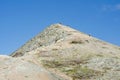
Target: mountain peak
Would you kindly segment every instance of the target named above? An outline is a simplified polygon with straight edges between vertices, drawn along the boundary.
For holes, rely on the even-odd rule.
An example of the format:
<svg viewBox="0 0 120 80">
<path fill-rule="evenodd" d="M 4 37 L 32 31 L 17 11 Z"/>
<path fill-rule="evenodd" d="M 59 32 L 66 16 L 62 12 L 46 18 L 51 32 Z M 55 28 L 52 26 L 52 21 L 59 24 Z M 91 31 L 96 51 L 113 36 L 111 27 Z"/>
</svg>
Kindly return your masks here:
<svg viewBox="0 0 120 80">
<path fill-rule="evenodd" d="M 71 32 L 75 32 L 77 31 L 67 26 L 63 25 L 59 23 L 51 25 L 50 26 L 46 28 L 43 32 L 40 33 L 36 36 L 30 40 L 19 49 L 10 55 L 15 56 L 21 56 L 25 54 L 25 53 L 33 50 L 37 48 L 43 46 L 45 46 L 58 42 L 56 41 L 62 38 L 64 38 L 71 34 Z"/>
<path fill-rule="evenodd" d="M 45 29 L 45 30 L 30 40 L 24 45 L 12 54 L 10 55 L 13 57 L 22 58 L 22 60 L 26 60 L 33 63 L 34 60 L 36 65 L 37 64 L 38 64 L 43 66 L 54 74 L 56 74 L 60 76 L 65 79 L 58 79 L 61 80 L 99 80 L 97 79 L 106 80 L 119 80 L 120 78 L 120 47 L 116 46 L 106 42 L 93 37 L 89 35 L 85 34 L 73 29 L 68 26 L 65 26 L 61 24 L 53 24 Z M 29 65 L 28 68 L 29 66 L 31 70 L 31 68 Z M 33 60 L 31 58 L 32 56 Z M 28 60 L 30 59 L 31 61 Z M 112 74 L 112 78 L 111 76 Z"/>
<path fill-rule="evenodd" d="M 57 24 L 53 24 L 49 26 L 49 27 L 45 30 L 50 29 L 51 32 L 51 29 L 59 29 L 65 31 L 76 31 L 76 30 L 68 26 L 64 25 L 60 23 L 55 23 Z"/>
<path fill-rule="evenodd" d="M 87 46 L 88 49 L 94 52 L 100 51 L 101 53 L 101 50 L 103 50 L 104 53 L 104 49 L 103 49 L 100 48 L 103 46 L 111 48 L 112 45 L 112 47 L 115 46 L 110 44 L 95 38 L 89 35 L 83 33 L 71 28 L 68 26 L 63 25 L 59 23 L 56 24 L 50 25 L 50 26 L 46 28 L 43 32 L 40 33 L 36 36 L 30 40 L 20 48 L 18 50 L 11 54 L 11 56 L 15 57 L 19 56 L 23 56 L 25 54 L 38 48 L 40 48 L 44 46 L 49 46 L 53 44 L 55 44 L 60 41 L 63 41 L 60 43 L 65 43 L 63 44 L 70 43 L 77 43 L 75 44 L 79 43 L 80 46 L 85 48 Z M 106 51 L 106 53 L 107 53 L 111 52 L 113 55 L 114 51 L 114 50 L 111 49 L 111 50 L 108 51 L 110 52 Z M 81 46 L 80 44 L 83 43 L 85 44 Z M 91 50 L 95 48 L 97 50 Z M 118 48 L 116 51 L 120 52 L 119 51 Z M 116 55 L 116 52 L 115 53 Z"/>
<path fill-rule="evenodd" d="M 50 27 L 55 27 L 59 28 L 65 26 L 60 23 L 57 23 L 55 24 L 50 25 Z"/>
</svg>

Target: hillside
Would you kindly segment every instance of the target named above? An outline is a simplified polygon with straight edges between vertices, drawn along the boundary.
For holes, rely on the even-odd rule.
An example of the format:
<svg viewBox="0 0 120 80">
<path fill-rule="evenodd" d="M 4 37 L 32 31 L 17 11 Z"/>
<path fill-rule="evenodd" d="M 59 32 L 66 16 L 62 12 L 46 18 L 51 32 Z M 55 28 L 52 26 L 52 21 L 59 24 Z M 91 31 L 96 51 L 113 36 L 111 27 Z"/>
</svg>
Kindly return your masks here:
<svg viewBox="0 0 120 80">
<path fill-rule="evenodd" d="M 70 27 L 59 24 L 54 24 L 47 28 L 42 32 L 30 40 L 26 43 L 20 48 L 10 55 L 11 56 L 13 56 L 9 58 L 14 61 L 9 63 L 11 64 L 16 63 L 14 65 L 18 66 L 19 64 L 30 65 L 28 66 L 23 66 L 28 68 L 24 70 L 28 70 L 27 69 L 31 70 L 24 74 L 23 75 L 31 73 L 32 73 L 32 69 L 31 67 L 36 65 L 36 67 L 33 73 L 37 70 L 41 68 L 43 69 L 43 73 L 45 73 L 46 74 L 42 76 L 47 76 L 48 79 L 44 79 L 45 80 L 120 80 L 120 47 L 117 46 L 103 41 L 93 37 L 92 36 L 78 31 L 71 28 Z M 36 77 L 31 78 L 32 79 L 31 80 L 35 79 L 35 80 L 39 80 L 36 75 Z M 10 78 L 8 79 L 11 80 L 16 80 L 12 78 Z M 9 70 L 17 71 L 15 70 L 10 68 Z M 3 61 L 1 61 L 0 64 L 1 66 L 1 62 L 3 66 Z M 43 80 L 43 78 L 42 77 L 38 77 L 42 80 Z M 21 67 L 20 69 L 16 69 L 19 70 L 21 72 Z M 22 73 L 17 72 L 19 75 Z M 29 79 L 23 79 L 25 80 L 30 80 L 30 78 Z M 41 74 L 41 72 L 38 72 L 38 74 Z M 3 68 L 2 71 L 5 71 Z M 7 80 L 5 79 L 0 79 L 3 80 Z M 1 73 L 0 76 L 2 76 Z M 28 75 L 30 76 L 32 74 Z M 23 80 L 22 78 L 20 77 L 22 80 Z"/>
</svg>

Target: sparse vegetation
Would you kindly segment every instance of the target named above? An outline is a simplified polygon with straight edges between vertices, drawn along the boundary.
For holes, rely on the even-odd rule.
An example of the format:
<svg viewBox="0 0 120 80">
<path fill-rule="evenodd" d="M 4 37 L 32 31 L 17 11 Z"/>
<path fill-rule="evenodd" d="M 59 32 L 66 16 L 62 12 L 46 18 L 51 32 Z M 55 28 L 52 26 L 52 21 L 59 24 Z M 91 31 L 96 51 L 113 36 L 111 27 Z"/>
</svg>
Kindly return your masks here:
<svg viewBox="0 0 120 80">
<path fill-rule="evenodd" d="M 103 46 L 102 48 L 106 49 L 108 47 Z"/>
<path fill-rule="evenodd" d="M 78 41 L 71 41 L 70 44 L 82 44 L 84 42 L 80 40 Z"/>
<path fill-rule="evenodd" d="M 61 71 L 62 72 L 63 72 L 68 75 L 72 77 L 74 79 L 72 80 L 84 79 L 88 79 L 97 75 L 101 75 L 102 73 L 102 72 L 91 69 L 90 69 L 87 67 L 80 66 L 83 64 L 86 64 L 88 59 L 90 59 L 90 58 L 94 56 L 90 54 L 88 54 L 86 55 L 82 55 L 78 60 L 77 58 L 73 59 L 72 58 L 70 59 L 60 59 L 58 60 L 57 58 L 53 60 L 42 60 L 43 65 L 48 68 L 53 68 Z"/>
<path fill-rule="evenodd" d="M 102 73 L 102 72 L 90 69 L 86 67 L 77 66 L 75 67 L 71 68 L 73 69 L 68 70 L 64 70 L 65 73 L 73 78 L 73 80 L 80 79 L 90 79 L 90 78 L 95 76 L 96 75 L 101 75 Z"/>
<path fill-rule="evenodd" d="M 59 50 L 56 48 L 51 49 L 54 51 Z"/>
<path fill-rule="evenodd" d="M 100 57 L 105 57 L 101 54 L 98 54 L 95 56 Z"/>
<path fill-rule="evenodd" d="M 89 40 L 84 40 L 88 43 L 89 43 Z"/>
<path fill-rule="evenodd" d="M 24 53 L 20 52 L 16 52 L 16 54 L 13 54 L 13 57 L 20 57 L 24 55 Z"/>
<path fill-rule="evenodd" d="M 63 66 L 62 62 L 55 60 L 50 61 L 44 60 L 42 62 L 45 67 L 52 68 L 57 68 Z"/>
<path fill-rule="evenodd" d="M 72 80 L 81 79 L 88 79 L 97 75 L 101 75 L 102 73 L 102 72 L 90 69 L 89 68 L 80 66 L 80 64 L 74 65 L 69 65 L 69 63 L 65 63 L 60 61 L 43 61 L 44 66 L 50 68 L 54 68 L 58 69 L 62 72 L 63 72 L 68 75 L 72 77 L 74 79 Z"/>
</svg>

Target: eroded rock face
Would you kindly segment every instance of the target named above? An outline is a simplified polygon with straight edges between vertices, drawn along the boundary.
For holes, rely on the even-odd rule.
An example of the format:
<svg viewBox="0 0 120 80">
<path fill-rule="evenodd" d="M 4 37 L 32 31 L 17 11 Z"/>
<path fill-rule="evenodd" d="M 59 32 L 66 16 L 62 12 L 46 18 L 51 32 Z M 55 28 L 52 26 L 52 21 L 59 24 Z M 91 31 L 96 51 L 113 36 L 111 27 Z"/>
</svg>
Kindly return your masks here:
<svg viewBox="0 0 120 80">
<path fill-rule="evenodd" d="M 55 75 L 54 75 L 46 70 L 42 67 L 38 65 L 33 62 L 29 61 L 29 62 L 25 60 L 22 58 L 14 58 L 7 56 L 0 56 L 0 80 L 60 80 L 60 78 L 59 78 Z"/>
</svg>

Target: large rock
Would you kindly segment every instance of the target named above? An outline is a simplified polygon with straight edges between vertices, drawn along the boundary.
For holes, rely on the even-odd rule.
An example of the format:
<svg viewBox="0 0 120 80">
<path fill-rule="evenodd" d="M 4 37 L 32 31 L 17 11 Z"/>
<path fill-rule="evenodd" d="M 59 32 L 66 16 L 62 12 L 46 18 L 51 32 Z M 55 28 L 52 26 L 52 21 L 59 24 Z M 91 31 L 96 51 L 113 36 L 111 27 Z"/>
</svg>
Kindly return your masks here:
<svg viewBox="0 0 120 80">
<path fill-rule="evenodd" d="M 61 79 L 57 76 L 44 69 L 42 66 L 38 65 L 31 61 L 28 61 L 23 58 L 14 58 L 7 56 L 0 56 L 0 80 L 64 80 L 62 79 Z"/>
</svg>

